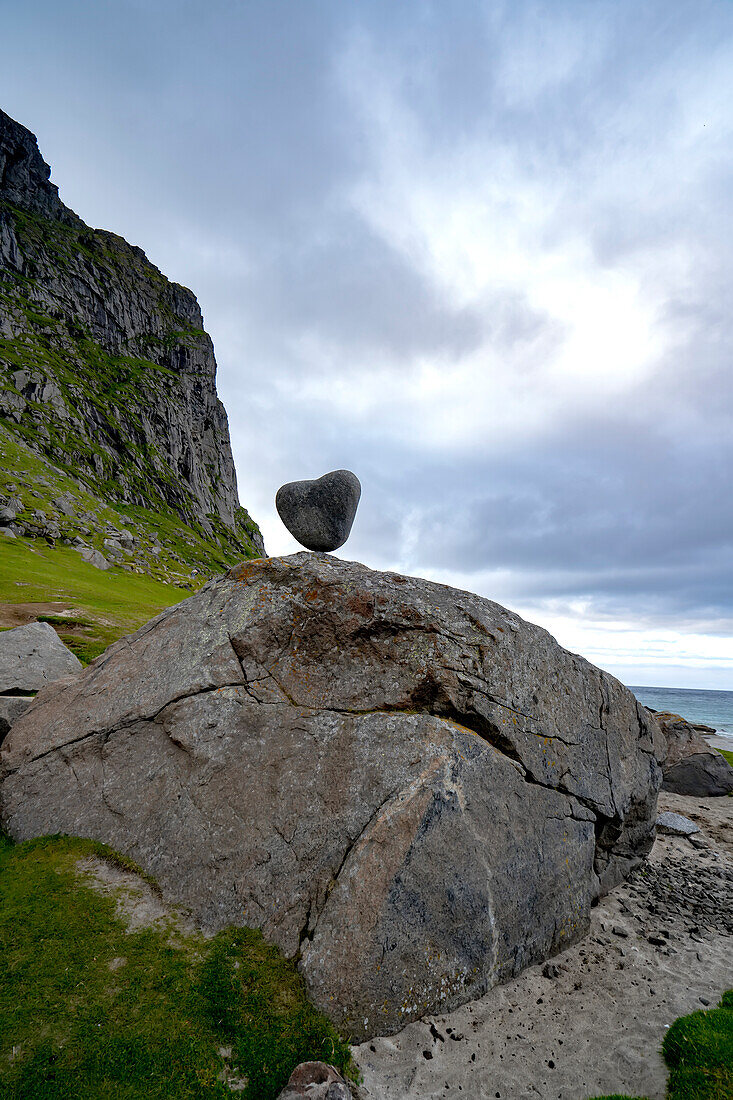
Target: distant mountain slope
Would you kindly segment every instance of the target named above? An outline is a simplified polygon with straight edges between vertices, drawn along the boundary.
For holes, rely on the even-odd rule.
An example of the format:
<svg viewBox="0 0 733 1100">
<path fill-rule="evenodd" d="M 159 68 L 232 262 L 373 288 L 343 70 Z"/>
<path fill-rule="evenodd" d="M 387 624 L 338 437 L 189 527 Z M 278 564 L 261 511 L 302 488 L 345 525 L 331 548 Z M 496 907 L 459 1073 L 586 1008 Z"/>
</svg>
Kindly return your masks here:
<svg viewBox="0 0 733 1100">
<path fill-rule="evenodd" d="M 79 539 L 104 550 L 104 538 L 130 528 L 139 546 L 106 547 L 130 568 L 156 572 L 168 561 L 174 572 L 192 563 L 210 572 L 228 561 L 265 552 L 259 530 L 239 503 L 226 414 L 215 388 L 216 362 L 196 298 L 188 289 L 167 280 L 140 250 L 112 233 L 91 229 L 61 202 L 33 134 L 0 110 L 0 423 L 4 454 L 0 496 L 17 512 L 17 533 Z M 66 488 L 66 508 L 56 500 L 52 483 L 71 478 Z M 90 505 L 89 494 L 101 507 Z"/>
</svg>

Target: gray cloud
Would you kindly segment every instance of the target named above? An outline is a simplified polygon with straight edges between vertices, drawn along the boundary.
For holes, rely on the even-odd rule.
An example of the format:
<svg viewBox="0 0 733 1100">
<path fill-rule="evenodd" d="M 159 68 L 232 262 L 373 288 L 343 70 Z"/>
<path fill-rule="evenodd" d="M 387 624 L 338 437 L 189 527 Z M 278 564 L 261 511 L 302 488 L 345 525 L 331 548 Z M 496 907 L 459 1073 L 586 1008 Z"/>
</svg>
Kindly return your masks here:
<svg viewBox="0 0 733 1100">
<path fill-rule="evenodd" d="M 725 633 L 733 619 L 733 574 L 731 312 L 733 203 L 730 104 L 733 80 L 733 8 L 722 0 L 528 2 L 302 4 L 293 0 L 94 4 L 30 0 L 4 15 L 6 45 L 0 91 L 2 107 L 37 132 L 63 196 L 83 217 L 138 242 L 164 271 L 197 291 L 218 351 L 221 392 L 229 410 L 243 500 L 276 533 L 272 495 L 280 481 L 345 465 L 357 470 L 366 488 L 349 551 L 366 561 L 470 580 L 496 577 L 496 598 L 557 607 L 586 598 L 597 615 Z M 651 346 L 645 368 L 622 384 L 567 380 L 553 367 L 587 306 L 586 287 L 599 286 L 613 311 L 618 278 L 619 322 L 640 301 Z M 431 403 L 425 367 L 458 381 L 449 406 L 439 386 Z M 559 310 L 541 299 L 557 268 L 568 294 Z M 599 314 L 598 356 L 615 324 Z"/>
</svg>

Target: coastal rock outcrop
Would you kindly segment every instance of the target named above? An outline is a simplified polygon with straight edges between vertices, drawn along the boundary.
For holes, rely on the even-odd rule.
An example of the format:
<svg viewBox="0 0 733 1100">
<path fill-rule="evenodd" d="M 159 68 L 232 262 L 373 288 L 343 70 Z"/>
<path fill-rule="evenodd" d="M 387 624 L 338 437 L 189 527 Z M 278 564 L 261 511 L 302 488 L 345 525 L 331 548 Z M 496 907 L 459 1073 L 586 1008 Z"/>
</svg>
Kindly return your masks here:
<svg viewBox="0 0 733 1100">
<path fill-rule="evenodd" d="M 678 715 L 670 712 L 652 712 L 666 741 L 667 753 L 663 769 L 663 788 L 673 793 L 703 797 L 723 796 L 733 791 L 733 768 L 723 756 L 712 748 L 704 739 L 702 732 L 714 732 L 711 727 L 694 725 Z"/>
<path fill-rule="evenodd" d="M 78 677 L 45 689 L 10 731 L 1 751 L 1 823 L 16 840 L 59 831 L 95 837 L 124 852 L 157 878 L 167 899 L 188 907 L 206 927 L 252 924 L 298 961 L 312 999 L 339 1025 L 358 1038 L 397 1031 L 410 1020 L 469 999 L 584 936 L 593 899 L 636 866 L 652 845 L 663 748 L 657 724 L 617 680 L 560 647 L 547 632 L 486 599 L 427 581 L 377 571 L 322 555 L 304 554 L 246 562 L 111 647 Z"/>
</svg>

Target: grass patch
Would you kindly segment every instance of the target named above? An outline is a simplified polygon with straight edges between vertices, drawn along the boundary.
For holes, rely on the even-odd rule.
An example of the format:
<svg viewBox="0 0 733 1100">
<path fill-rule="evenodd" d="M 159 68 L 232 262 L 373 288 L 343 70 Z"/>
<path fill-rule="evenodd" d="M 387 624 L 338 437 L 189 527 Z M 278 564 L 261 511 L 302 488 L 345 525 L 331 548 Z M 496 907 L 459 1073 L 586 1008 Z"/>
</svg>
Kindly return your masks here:
<svg viewBox="0 0 733 1100">
<path fill-rule="evenodd" d="M 670 1100 L 733 1100 L 733 990 L 724 994 L 719 1006 L 709 1011 L 698 1011 L 679 1019 L 670 1027 L 663 1044 L 663 1053 L 670 1070 L 667 1095 Z"/>
<path fill-rule="evenodd" d="M 166 1100 L 231 1097 L 227 1076 L 248 1082 L 238 1094 L 246 1100 L 273 1100 L 299 1061 L 325 1059 L 345 1073 L 353 1069 L 347 1043 L 306 1000 L 303 983 L 294 966 L 251 929 L 231 929 L 210 940 L 157 927 L 130 932 L 116 915 L 114 898 L 98 893 L 77 876 L 76 861 L 95 854 L 130 867 L 129 862 L 94 841 L 65 837 L 40 838 L 15 846 L 0 836 L 0 1076 L 0 1095 L 6 1100 L 107 1100 L 111 1096 L 125 1100 Z"/>
<path fill-rule="evenodd" d="M 670 1072 L 666 1094 L 667 1100 L 733 1100 L 733 990 L 725 993 L 717 1007 L 706 1011 L 698 1011 L 680 1018 L 669 1028 L 662 1046 L 662 1052 Z M 610 1096 L 597 1097 L 593 1100 L 634 1100 L 624 1095 L 614 1094 Z"/>
<path fill-rule="evenodd" d="M 719 749 L 717 750 L 733 767 L 733 751 L 728 750 Z"/>
<path fill-rule="evenodd" d="M 39 540 L 30 543 L 20 539 L 4 539 L 0 551 L 0 604 L 38 603 L 41 616 L 52 623 L 62 639 L 83 662 L 90 661 L 121 636 L 132 632 L 162 610 L 188 597 L 190 592 L 145 576 L 114 569 L 101 571 L 83 560 L 71 547 L 49 547 Z M 43 614 L 43 605 L 49 602 L 65 602 L 71 615 Z"/>
</svg>

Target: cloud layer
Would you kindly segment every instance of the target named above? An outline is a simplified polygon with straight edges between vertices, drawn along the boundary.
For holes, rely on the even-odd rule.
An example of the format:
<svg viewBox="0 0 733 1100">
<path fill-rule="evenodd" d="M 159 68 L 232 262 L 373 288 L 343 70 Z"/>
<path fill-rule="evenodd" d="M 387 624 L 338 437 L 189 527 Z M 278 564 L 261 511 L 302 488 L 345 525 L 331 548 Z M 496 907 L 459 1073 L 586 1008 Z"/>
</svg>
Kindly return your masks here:
<svg viewBox="0 0 733 1100">
<path fill-rule="evenodd" d="M 279 483 L 345 465 L 360 474 L 365 492 L 348 553 L 377 566 L 394 566 L 468 587 L 519 608 L 630 681 L 733 687 L 733 518 L 729 483 L 733 460 L 733 383 L 731 376 L 733 8 L 726 2 L 598 2 L 334 3 L 124 2 L 105 6 L 82 0 L 61 6 L 32 0 L 4 17 L 9 43 L 0 83 L 3 108 L 36 132 L 65 200 L 89 222 L 116 230 L 140 245 L 167 274 L 196 290 L 217 349 L 221 392 L 228 407 L 243 500 L 261 522 L 271 552 L 293 548 L 273 509 Z"/>
</svg>

